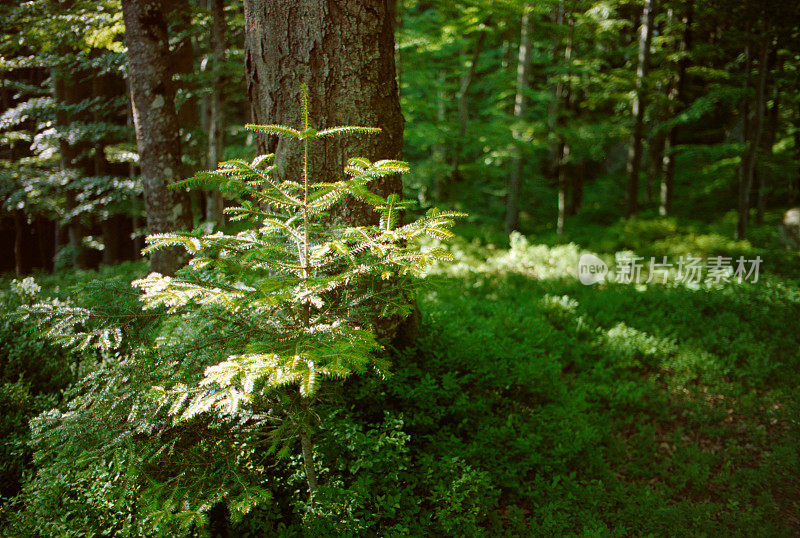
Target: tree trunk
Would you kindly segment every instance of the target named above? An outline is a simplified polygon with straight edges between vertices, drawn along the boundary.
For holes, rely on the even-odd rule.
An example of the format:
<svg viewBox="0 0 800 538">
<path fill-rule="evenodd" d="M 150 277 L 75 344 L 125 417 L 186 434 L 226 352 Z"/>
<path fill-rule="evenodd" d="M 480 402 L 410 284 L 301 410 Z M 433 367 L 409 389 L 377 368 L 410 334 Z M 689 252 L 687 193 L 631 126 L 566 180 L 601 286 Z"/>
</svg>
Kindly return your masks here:
<svg viewBox="0 0 800 538">
<path fill-rule="evenodd" d="M 568 186 L 569 186 L 568 167 L 567 161 L 569 160 L 570 146 L 562 142 L 559 158 L 558 175 L 558 202 L 557 235 L 563 235 L 565 227 L 565 223 L 567 212 Z"/>
<path fill-rule="evenodd" d="M 666 133 L 660 130 L 653 135 L 648 145 L 647 176 L 647 182 L 645 196 L 645 202 L 648 204 L 652 203 L 655 190 L 656 182 L 660 174 L 660 170 L 663 158 L 666 137 Z"/>
<path fill-rule="evenodd" d="M 572 184 L 570 192 L 570 201 L 567 212 L 568 215 L 573 216 L 577 214 L 582 205 L 583 195 L 583 189 L 586 173 L 586 164 L 585 160 L 580 160 L 582 161 L 573 167 Z"/>
<path fill-rule="evenodd" d="M 763 161 L 759 163 L 758 174 L 758 190 L 757 205 L 756 224 L 762 225 L 767 201 L 771 173 L 770 168 L 773 150 L 777 134 L 780 112 L 780 91 L 778 82 L 779 76 L 775 77 L 772 88 L 772 104 L 769 109 L 766 135 L 763 139 L 762 150 Z M 767 65 L 774 65 L 777 60 L 777 47 L 774 47 L 771 54 L 772 59 Z M 778 75 L 782 72 L 782 63 L 778 65 Z"/>
<path fill-rule="evenodd" d="M 647 80 L 654 13 L 655 9 L 654 0 L 644 0 L 644 6 L 639 33 L 639 41 L 635 92 L 632 109 L 634 123 L 631 135 L 631 143 L 629 151 L 628 176 L 626 191 L 626 216 L 630 217 L 638 213 L 638 202 L 639 176 L 641 167 L 644 125 L 644 118 L 647 96 Z"/>
<path fill-rule="evenodd" d="M 17 276 L 21 276 L 27 274 L 30 268 L 25 255 L 24 242 L 27 223 L 25 215 L 23 211 L 19 209 L 15 209 L 13 213 L 15 234 L 14 249 L 15 271 Z"/>
<path fill-rule="evenodd" d="M 140 159 L 141 176 L 144 192 L 148 231 L 152 234 L 168 232 L 191 227 L 192 221 L 189 197 L 185 191 L 168 189 L 169 184 L 175 180 L 182 166 L 180 156 L 180 139 L 174 104 L 174 89 L 171 82 L 169 41 L 162 0 L 122 0 L 129 60 L 129 71 L 133 116 Z M 164 274 L 173 274 L 182 264 L 184 259 L 182 249 L 172 248 L 151 253 L 150 270 Z"/>
<path fill-rule="evenodd" d="M 793 136 L 794 142 L 794 154 L 797 168 L 795 170 L 795 175 L 790 181 L 789 189 L 792 193 L 792 204 L 796 204 L 800 199 L 800 102 L 798 102 L 795 110 L 794 125 L 794 132 Z"/>
<path fill-rule="evenodd" d="M 223 76 L 226 50 L 225 33 L 226 26 L 223 0 L 210 0 L 210 8 L 212 16 L 211 34 L 210 38 L 213 57 L 213 78 L 212 95 L 210 103 L 209 139 L 208 154 L 208 168 L 212 170 L 216 169 L 221 159 L 224 146 L 225 119 L 224 114 L 225 101 Z M 215 190 L 209 194 L 206 207 L 206 220 L 220 225 L 224 225 L 223 200 L 219 192 Z"/>
<path fill-rule="evenodd" d="M 682 55 L 679 61 L 674 84 L 670 92 L 671 101 L 676 104 L 673 110 L 674 117 L 684 108 L 686 74 L 689 62 L 689 55 L 692 45 L 692 29 L 694 14 L 694 3 L 690 1 L 687 7 L 687 11 L 683 19 L 684 27 L 679 48 Z M 675 162 L 676 157 L 675 148 L 677 142 L 678 128 L 673 126 L 667 134 L 664 145 L 662 167 L 662 179 L 660 187 L 660 195 L 659 214 L 663 216 L 671 214 L 674 188 Z"/>
<path fill-rule="evenodd" d="M 767 37 L 762 44 L 759 61 L 759 83 L 757 91 L 754 125 L 752 129 L 745 129 L 746 136 L 750 139 L 746 142 L 746 153 L 741 163 L 739 178 L 739 213 L 736 232 L 737 239 L 741 240 L 746 238 L 749 217 L 750 203 L 750 192 L 753 186 L 757 154 L 761 141 L 763 126 L 763 117 L 765 98 L 765 88 L 768 69 L 766 63 L 769 46 Z"/>
<path fill-rule="evenodd" d="M 459 124 L 459 134 L 453 146 L 453 156 L 451 178 L 452 182 L 460 182 L 463 178 L 460 172 L 460 165 L 462 154 L 466 141 L 469 119 L 469 90 L 474 80 L 477 65 L 486 35 L 486 30 L 480 32 L 474 46 L 468 69 L 462 74 L 457 97 Z"/>
<path fill-rule="evenodd" d="M 524 4 L 521 25 L 520 44 L 518 54 L 517 79 L 517 85 L 514 108 L 514 121 L 517 125 L 523 120 L 527 109 L 527 100 L 525 94 L 527 90 L 530 67 L 531 31 L 531 8 L 530 4 Z M 520 127 L 515 125 L 512 132 L 514 140 L 512 150 L 513 154 L 511 171 L 509 175 L 507 201 L 505 232 L 509 233 L 518 229 L 519 221 L 519 196 L 521 188 L 522 174 L 522 162 L 521 139 L 522 133 Z"/>
<path fill-rule="evenodd" d="M 311 125 L 318 129 L 340 125 L 357 125 L 383 128 L 379 135 L 330 138 L 314 141 L 309 173 L 317 181 L 333 181 L 340 178 L 348 157 L 362 156 L 371 160 L 400 158 L 402 149 L 403 118 L 400 109 L 395 68 L 393 5 L 384 1 L 370 0 L 318 2 L 309 0 L 298 0 L 284 3 L 265 0 L 245 0 L 245 62 L 247 89 L 254 123 L 300 126 L 300 101 L 301 82 L 309 85 Z M 258 148 L 261 153 L 274 153 L 279 177 L 296 179 L 301 172 L 301 145 L 272 136 L 258 135 Z M 363 203 L 349 201 L 331 210 L 333 220 L 355 224 L 377 223 L 378 214 Z M 402 181 L 399 174 L 371 182 L 371 189 L 380 195 L 402 194 Z"/>
<path fill-rule="evenodd" d="M 94 174 L 93 163 L 89 157 L 90 147 L 84 142 L 72 142 L 67 135 L 59 136 L 60 172 L 66 176 L 65 197 L 66 209 L 69 214 L 77 207 L 76 194 L 73 180 Z M 85 71 L 68 74 L 53 70 L 52 74 L 54 86 L 53 91 L 55 100 L 63 106 L 80 104 L 86 96 L 83 87 L 89 75 Z M 73 268 L 84 268 L 88 266 L 87 254 L 83 244 L 83 237 L 88 234 L 80 215 L 71 215 L 66 224 L 71 254 L 70 262 Z M 89 120 L 87 113 L 70 114 L 62 107 L 56 113 L 56 126 L 66 130 L 74 122 Z"/>
<path fill-rule="evenodd" d="M 446 108 L 444 87 L 446 82 L 444 71 L 440 71 L 438 75 L 436 97 L 436 118 L 438 130 L 436 139 L 432 145 L 432 155 L 436 168 L 436 175 L 434 181 L 434 196 L 435 200 L 440 201 L 448 197 L 449 194 L 447 176 L 444 172 L 446 156 L 444 140 L 446 140 L 445 120 L 446 116 Z"/>
<path fill-rule="evenodd" d="M 39 255 L 42 268 L 48 272 L 53 272 L 54 247 L 53 243 L 54 233 L 54 222 L 42 216 L 36 216 L 35 221 L 35 228 L 37 237 L 37 241 L 39 249 Z"/>
<path fill-rule="evenodd" d="M 301 449 L 306 477 L 309 493 L 310 504 L 313 506 L 315 502 L 315 497 L 317 492 L 318 486 L 317 476 L 313 456 L 313 444 L 309 436 L 306 432 L 301 432 L 299 435 L 301 443 Z"/>
<path fill-rule="evenodd" d="M 571 168 L 570 157 L 571 149 L 569 145 L 561 134 L 557 156 L 558 192 L 558 210 L 556 228 L 558 235 L 563 235 L 565 228 L 567 212 L 568 187 L 569 189 Z M 567 70 L 571 68 L 571 59 L 574 42 L 574 19 L 569 15 L 569 36 L 564 52 L 564 60 Z M 572 107 L 572 89 L 570 81 L 560 86 L 561 100 L 565 109 L 569 111 Z M 562 118 L 559 122 L 563 122 Z"/>
</svg>

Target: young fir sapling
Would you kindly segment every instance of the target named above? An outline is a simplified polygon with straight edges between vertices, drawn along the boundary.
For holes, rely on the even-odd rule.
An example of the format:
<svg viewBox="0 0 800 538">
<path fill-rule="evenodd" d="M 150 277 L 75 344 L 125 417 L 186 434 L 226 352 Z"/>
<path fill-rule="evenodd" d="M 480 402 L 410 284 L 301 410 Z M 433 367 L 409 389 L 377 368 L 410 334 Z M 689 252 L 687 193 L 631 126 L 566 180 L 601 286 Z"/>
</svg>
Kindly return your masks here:
<svg viewBox="0 0 800 538">
<path fill-rule="evenodd" d="M 199 386 L 176 385 L 156 390 L 181 421 L 206 413 L 214 413 L 228 420 L 240 420 L 256 408 L 284 417 L 275 421 L 272 449 L 287 454 L 291 439 L 300 439 L 305 473 L 312 501 L 317 487 L 312 441 L 314 400 L 325 380 L 339 380 L 371 369 L 384 376 L 390 366 L 380 351 L 371 322 L 377 316 L 407 315 L 411 310 L 407 294 L 429 263 L 450 258 L 442 247 L 422 248 L 416 240 L 423 236 L 447 240 L 458 212 L 433 209 L 418 220 L 401 225 L 401 215 L 413 204 L 394 194 L 384 197 L 369 190 L 369 183 L 377 178 L 409 171 L 407 163 L 395 160 L 371 161 L 357 156 L 348 160 L 342 179 L 328 183 L 310 181 L 309 166 L 314 141 L 330 137 L 372 135 L 381 130 L 373 127 L 343 126 L 317 130 L 311 127 L 308 90 L 304 84 L 301 94 L 302 122 L 300 129 L 279 125 L 247 125 L 249 130 L 278 136 L 303 145 L 302 169 L 296 179 L 276 180 L 272 154 L 258 156 L 250 163 L 238 159 L 221 163 L 217 171 L 201 173 L 177 186 L 213 186 L 239 203 L 224 210 L 234 220 L 250 225 L 238 233 L 169 233 L 148 236 L 148 252 L 177 245 L 186 249 L 192 259 L 174 278 L 154 273 L 133 283 L 144 291 L 144 308 L 165 308 L 173 313 L 191 308 L 206 308 L 236 319 L 242 330 L 251 333 L 242 351 L 208 367 Z M 377 225 L 342 225 L 333 223 L 326 212 L 336 205 L 354 200 L 370 205 L 380 217 Z"/>
</svg>

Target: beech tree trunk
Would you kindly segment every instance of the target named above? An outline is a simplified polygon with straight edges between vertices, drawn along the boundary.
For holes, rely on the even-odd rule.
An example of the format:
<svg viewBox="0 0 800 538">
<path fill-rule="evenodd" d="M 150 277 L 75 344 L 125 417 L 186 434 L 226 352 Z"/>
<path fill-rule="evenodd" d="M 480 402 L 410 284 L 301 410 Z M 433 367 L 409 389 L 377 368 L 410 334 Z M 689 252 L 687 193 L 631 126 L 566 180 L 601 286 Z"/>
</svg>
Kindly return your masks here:
<svg viewBox="0 0 800 538">
<path fill-rule="evenodd" d="M 404 119 L 401 114 L 395 69 L 394 4 L 385 0 L 335 0 L 328 2 L 305 0 L 274 2 L 266 0 L 245 0 L 245 65 L 247 89 L 252 111 L 253 123 L 299 126 L 301 120 L 300 101 L 301 83 L 309 86 L 311 125 L 317 129 L 342 125 L 379 126 L 383 131 L 378 135 L 329 138 L 314 141 L 311 148 L 310 176 L 316 181 L 332 181 L 341 177 L 348 158 L 358 156 L 372 160 L 401 158 Z M 258 135 L 258 150 L 263 153 L 274 153 L 279 176 L 297 179 L 301 173 L 301 145 L 274 136 Z M 334 221 L 358 224 L 377 223 L 378 214 L 363 203 L 349 201 L 333 209 L 331 215 Z M 381 195 L 402 193 L 402 180 L 398 175 L 372 181 L 370 189 Z"/>
<path fill-rule="evenodd" d="M 635 92 L 632 109 L 632 113 L 634 121 L 631 137 L 631 144 L 629 150 L 629 158 L 627 170 L 628 174 L 626 193 L 626 217 L 634 216 L 638 211 L 639 174 L 641 170 L 644 124 L 644 116 L 646 107 L 647 89 L 647 75 L 648 71 L 654 12 L 655 8 L 654 0 L 645 0 L 640 27 L 636 80 L 635 85 Z"/>
<path fill-rule="evenodd" d="M 123 0 L 122 4 L 126 31 L 126 41 L 128 49 L 130 86 L 134 121 L 144 193 L 148 232 L 152 234 L 190 228 L 192 224 L 191 209 L 187 193 L 183 190 L 168 189 L 168 185 L 176 179 L 181 168 L 179 131 L 174 104 L 174 89 L 171 79 L 169 42 L 163 0 Z M 150 254 L 150 270 L 164 274 L 173 274 L 183 263 L 182 249 L 173 248 L 158 251 Z"/>
<path fill-rule="evenodd" d="M 527 90 L 530 67 L 531 31 L 531 7 L 526 3 L 523 8 L 517 71 L 517 88 L 514 107 L 514 116 L 515 122 L 521 121 L 527 111 L 527 100 L 524 94 Z M 505 229 L 506 234 L 518 229 L 519 211 L 519 196 L 521 188 L 522 162 L 521 142 L 519 139 L 521 135 L 519 128 L 515 126 L 513 130 L 514 140 L 512 166 L 508 183 L 507 205 Z"/>
</svg>

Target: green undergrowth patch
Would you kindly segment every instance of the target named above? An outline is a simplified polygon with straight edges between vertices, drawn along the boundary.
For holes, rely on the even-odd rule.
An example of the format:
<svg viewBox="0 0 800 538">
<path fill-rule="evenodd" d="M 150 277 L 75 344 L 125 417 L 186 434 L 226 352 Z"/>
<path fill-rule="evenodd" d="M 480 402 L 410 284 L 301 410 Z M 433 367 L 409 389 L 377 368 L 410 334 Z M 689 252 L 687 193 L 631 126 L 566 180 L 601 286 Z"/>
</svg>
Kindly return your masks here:
<svg viewBox="0 0 800 538">
<path fill-rule="evenodd" d="M 359 494 L 370 530 L 448 533 L 448 517 L 460 523 L 457 535 L 707 535 L 781 536 L 796 532 L 798 477 L 797 423 L 799 371 L 796 291 L 765 285 L 742 294 L 741 288 L 698 291 L 656 287 L 642 292 L 630 286 L 586 287 L 570 279 L 538 280 L 525 275 L 495 273 L 439 278 L 437 287 L 422 298 L 424 329 L 418 344 L 395 355 L 394 376 L 386 387 L 366 378 L 346 385 L 352 404 L 346 419 L 351 436 L 372 435 L 395 447 L 388 462 L 380 452 L 356 465 L 329 464 L 330 481 Z M 327 434 L 338 440 L 343 433 L 336 426 Z M 374 409 L 388 409 L 385 416 L 374 415 Z"/>
<path fill-rule="evenodd" d="M 292 456 L 279 462 L 264 452 L 260 470 L 271 499 L 234 524 L 224 512 L 211 511 L 211 531 L 238 536 L 604 536 L 661 535 L 788 536 L 800 532 L 800 424 L 800 288 L 793 279 L 772 274 L 754 284 L 701 287 L 607 284 L 584 286 L 573 275 L 582 247 L 574 244 L 541 245 L 515 235 L 510 248 L 463 242 L 456 246 L 457 264 L 430 275 L 430 285 L 418 295 L 423 318 L 417 342 L 402 350 L 390 349 L 393 375 L 386 381 L 362 375 L 326 392 L 318 410 L 320 429 L 314 442 L 321 483 L 316 507 L 308 509 L 301 458 Z M 21 355 L 37 358 L 66 378 L 50 388 L 30 370 L 4 379 L 3 394 L 18 404 L 7 430 L 14 432 L 12 494 L 30 464 L 24 420 L 60 402 L 60 393 L 72 374 L 75 358 L 24 339 L 6 338 L 8 364 L 25 364 Z M 93 282 L 101 277 L 126 282 L 141 275 L 144 267 L 131 264 L 103 274 L 61 275 L 37 279 L 46 292 L 85 303 L 106 304 L 107 296 L 94 296 Z M 4 285 L 3 303 L 12 309 L 25 295 Z M 8 325 L 6 331 L 33 335 L 34 327 Z"/>
</svg>

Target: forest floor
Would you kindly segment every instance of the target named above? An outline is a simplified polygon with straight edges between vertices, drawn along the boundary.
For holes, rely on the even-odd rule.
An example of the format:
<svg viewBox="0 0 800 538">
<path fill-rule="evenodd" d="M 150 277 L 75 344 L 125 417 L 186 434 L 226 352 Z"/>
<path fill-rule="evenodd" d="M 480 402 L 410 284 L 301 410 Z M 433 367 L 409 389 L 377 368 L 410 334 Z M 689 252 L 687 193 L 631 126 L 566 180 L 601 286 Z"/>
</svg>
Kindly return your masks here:
<svg viewBox="0 0 800 538">
<path fill-rule="evenodd" d="M 457 261 L 431 277 L 434 286 L 420 298 L 425 321 L 420 341 L 396 359 L 395 375 L 382 390 L 369 381 L 353 409 L 383 409 L 403 421 L 403 431 L 410 436 L 404 480 L 424 491 L 422 476 L 450 461 L 451 476 L 433 485 L 422 510 L 487 535 L 704 535 L 779 536 L 800 534 L 800 284 L 800 257 L 782 250 L 774 237 L 777 213 L 752 235 L 765 238 L 765 248 L 726 239 L 724 226 L 678 225 L 674 219 L 641 219 L 608 227 L 584 228 L 584 244 L 535 245 L 517 235 L 508 251 L 477 241 L 456 244 Z M 616 252 L 678 259 L 679 255 L 763 258 L 758 282 L 689 285 L 673 282 L 636 285 L 610 282 L 586 286 L 575 277 L 579 254 L 588 249 L 611 263 Z"/>
<path fill-rule="evenodd" d="M 778 214 L 769 214 L 765 226 L 752 230 L 763 246 L 731 241 L 727 226 L 680 224 L 674 219 L 646 218 L 604 226 L 574 226 L 582 232 L 563 239 L 538 233 L 537 245 L 516 234 L 508 246 L 459 238 L 453 247 L 457 261 L 434 270 L 419 299 L 423 317 L 419 339 L 409 348 L 393 351 L 393 376 L 386 381 L 368 375 L 353 379 L 319 407 L 324 428 L 317 441 L 321 486 L 316 513 L 302 512 L 304 489 L 299 459 L 290 459 L 277 504 L 257 508 L 235 527 L 236 536 L 361 535 L 549 536 L 558 535 L 701 535 L 784 536 L 800 534 L 800 256 L 783 250 L 773 235 Z M 758 282 L 685 285 L 672 272 L 667 284 L 603 283 L 583 285 L 576 276 L 579 255 L 589 250 L 611 265 L 617 253 L 677 258 L 681 255 L 763 258 Z M 126 264 L 115 269 L 40 277 L 43 287 L 65 291 L 73 285 L 115 275 L 132 279 L 145 271 L 142 264 Z M 478 235 L 466 225 L 464 235 Z"/>
</svg>

